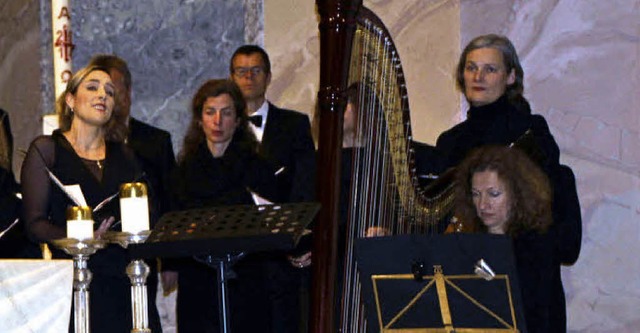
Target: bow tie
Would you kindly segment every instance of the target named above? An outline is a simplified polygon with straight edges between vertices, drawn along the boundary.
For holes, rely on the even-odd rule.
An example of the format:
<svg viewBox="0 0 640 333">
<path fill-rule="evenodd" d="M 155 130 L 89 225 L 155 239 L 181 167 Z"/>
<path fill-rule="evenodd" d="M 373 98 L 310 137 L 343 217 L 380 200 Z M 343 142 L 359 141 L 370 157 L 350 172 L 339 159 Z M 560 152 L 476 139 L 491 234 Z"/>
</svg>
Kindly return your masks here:
<svg viewBox="0 0 640 333">
<path fill-rule="evenodd" d="M 262 127 L 262 116 L 260 115 L 249 116 L 249 121 L 252 123 L 257 127 Z"/>
</svg>

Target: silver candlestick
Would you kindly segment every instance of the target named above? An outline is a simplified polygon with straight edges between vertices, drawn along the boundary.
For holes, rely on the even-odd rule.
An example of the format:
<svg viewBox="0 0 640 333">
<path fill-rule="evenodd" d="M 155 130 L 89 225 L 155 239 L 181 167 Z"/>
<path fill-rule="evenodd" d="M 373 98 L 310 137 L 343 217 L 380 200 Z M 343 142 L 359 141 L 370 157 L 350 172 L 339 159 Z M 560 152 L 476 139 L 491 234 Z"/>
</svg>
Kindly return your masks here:
<svg viewBox="0 0 640 333">
<path fill-rule="evenodd" d="M 89 300 L 90 296 L 89 292 L 89 288 L 92 278 L 92 274 L 87 267 L 89 257 L 98 250 L 106 247 L 106 241 L 98 239 L 88 239 L 80 240 L 72 238 L 64 238 L 62 239 L 52 240 L 52 244 L 72 256 L 74 264 L 74 281 L 73 285 L 74 293 L 74 323 L 75 333 L 90 333 Z"/>
<path fill-rule="evenodd" d="M 148 326 L 148 302 L 146 280 L 150 271 L 150 267 L 141 259 L 135 259 L 130 262 L 125 271 L 131 282 L 131 293 L 132 315 L 133 327 L 130 333 L 151 333 L 151 329 Z M 136 234 L 132 234 L 127 232 L 109 232 L 105 233 L 104 238 L 108 240 L 112 243 L 118 244 L 126 249 L 129 244 L 133 244 L 144 243 L 150 234 L 150 229 Z"/>
</svg>

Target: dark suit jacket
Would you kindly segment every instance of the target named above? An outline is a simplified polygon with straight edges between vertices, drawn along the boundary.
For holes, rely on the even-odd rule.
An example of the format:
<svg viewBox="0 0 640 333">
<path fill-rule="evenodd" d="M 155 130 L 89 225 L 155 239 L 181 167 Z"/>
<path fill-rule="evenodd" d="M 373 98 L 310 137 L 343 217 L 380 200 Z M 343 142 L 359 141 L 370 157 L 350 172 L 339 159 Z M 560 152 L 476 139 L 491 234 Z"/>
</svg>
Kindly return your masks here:
<svg viewBox="0 0 640 333">
<path fill-rule="evenodd" d="M 170 184 L 171 178 L 171 174 L 176 165 L 175 157 L 171 141 L 170 134 L 166 131 L 147 124 L 134 118 L 130 118 L 129 127 L 129 135 L 127 141 L 128 145 L 132 148 L 142 164 L 142 168 L 146 175 L 145 180 L 150 188 L 149 191 L 157 199 L 154 207 L 152 207 L 150 216 L 152 224 L 156 222 L 160 216 L 171 209 L 170 193 L 171 189 Z"/>
<path fill-rule="evenodd" d="M 315 197 L 315 178 L 316 172 L 315 149 L 311 135 L 309 118 L 300 112 L 278 108 L 269 102 L 269 109 L 262 142 L 258 151 L 274 166 L 275 170 L 283 169 L 278 175 L 279 185 L 278 202 L 300 202 L 313 201 Z"/>
</svg>

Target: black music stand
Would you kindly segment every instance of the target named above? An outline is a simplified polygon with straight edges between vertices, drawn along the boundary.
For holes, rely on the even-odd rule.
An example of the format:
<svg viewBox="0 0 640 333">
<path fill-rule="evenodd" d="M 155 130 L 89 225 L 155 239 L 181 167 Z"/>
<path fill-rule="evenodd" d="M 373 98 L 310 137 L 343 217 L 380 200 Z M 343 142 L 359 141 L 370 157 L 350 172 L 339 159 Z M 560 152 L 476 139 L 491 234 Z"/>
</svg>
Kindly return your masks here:
<svg viewBox="0 0 640 333">
<path fill-rule="evenodd" d="M 397 332 L 417 330 L 425 331 L 454 332 L 458 329 L 467 332 L 527 332 L 511 241 L 508 237 L 484 234 L 452 234 L 448 235 L 408 235 L 357 239 L 356 244 L 356 255 L 362 283 L 362 293 L 367 315 L 368 332 Z M 479 259 L 484 259 L 496 276 L 489 281 L 474 273 L 474 269 Z"/>
<path fill-rule="evenodd" d="M 227 283 L 231 265 L 248 253 L 255 252 L 293 249 L 321 207 L 319 203 L 294 203 L 296 204 L 254 205 L 244 205 L 207 208 L 171 212 L 163 215 L 145 243 L 130 245 L 129 249 L 132 256 L 137 258 L 174 257 L 183 257 L 194 256 L 197 260 L 217 269 L 219 303 L 220 307 L 220 323 L 222 332 L 230 332 Z"/>
</svg>

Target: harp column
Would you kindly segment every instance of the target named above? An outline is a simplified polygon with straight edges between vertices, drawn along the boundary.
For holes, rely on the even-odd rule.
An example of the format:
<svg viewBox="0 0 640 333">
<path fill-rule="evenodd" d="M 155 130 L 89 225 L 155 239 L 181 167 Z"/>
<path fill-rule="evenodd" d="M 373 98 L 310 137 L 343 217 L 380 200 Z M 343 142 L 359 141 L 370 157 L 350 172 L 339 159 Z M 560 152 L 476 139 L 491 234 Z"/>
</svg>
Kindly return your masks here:
<svg viewBox="0 0 640 333">
<path fill-rule="evenodd" d="M 343 113 L 346 103 L 346 93 L 352 37 L 356 26 L 355 19 L 358 8 L 362 6 L 362 0 L 315 0 L 320 18 L 320 50 L 321 56 L 318 101 L 320 112 L 320 128 L 318 144 L 318 162 L 322 161 L 322 167 L 318 167 L 317 196 L 322 205 L 314 231 L 313 258 L 313 282 L 311 296 L 312 303 L 311 308 L 310 330 L 314 333 L 327 333 L 335 331 L 334 313 L 335 282 L 337 270 L 337 239 L 339 212 L 339 180 L 341 164 L 340 159 L 341 154 Z"/>
</svg>

